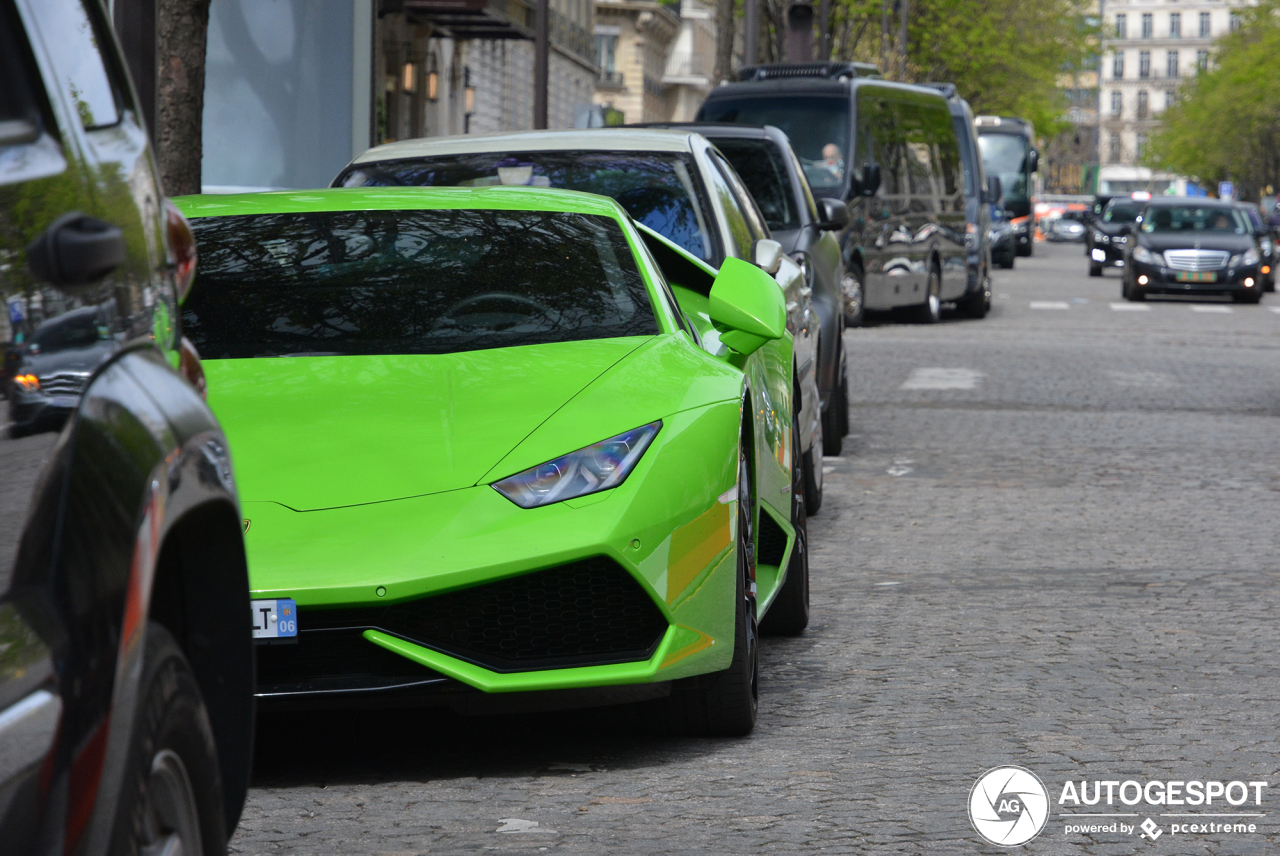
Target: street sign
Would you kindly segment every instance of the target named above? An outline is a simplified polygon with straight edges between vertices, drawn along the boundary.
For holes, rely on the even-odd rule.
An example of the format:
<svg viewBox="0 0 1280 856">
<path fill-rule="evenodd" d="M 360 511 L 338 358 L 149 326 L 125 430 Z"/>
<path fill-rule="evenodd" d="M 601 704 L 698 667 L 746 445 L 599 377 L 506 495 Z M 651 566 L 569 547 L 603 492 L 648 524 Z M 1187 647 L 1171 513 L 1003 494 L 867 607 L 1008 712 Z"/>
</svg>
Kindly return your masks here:
<svg viewBox="0 0 1280 856">
<path fill-rule="evenodd" d="M 1218 195 L 1220 199 L 1234 199 L 1234 183 L 1230 181 L 1220 181 L 1218 189 Z"/>
</svg>

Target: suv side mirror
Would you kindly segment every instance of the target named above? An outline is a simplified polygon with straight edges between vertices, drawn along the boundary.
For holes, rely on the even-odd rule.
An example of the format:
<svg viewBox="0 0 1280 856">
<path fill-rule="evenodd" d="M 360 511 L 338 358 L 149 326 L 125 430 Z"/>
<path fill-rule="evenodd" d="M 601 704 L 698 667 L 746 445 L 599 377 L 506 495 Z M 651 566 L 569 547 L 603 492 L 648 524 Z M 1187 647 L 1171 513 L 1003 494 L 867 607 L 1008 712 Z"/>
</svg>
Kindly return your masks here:
<svg viewBox="0 0 1280 856">
<path fill-rule="evenodd" d="M 1028 171 L 1033 173 L 1038 171 L 1039 160 L 1038 151 L 1035 149 L 1031 149 L 1028 153 Z"/>
<path fill-rule="evenodd" d="M 820 197 L 817 201 L 820 215 L 822 219 L 817 225 L 818 229 L 826 231 L 838 231 L 844 228 L 848 222 L 848 213 L 845 203 L 841 200 L 828 197 Z"/>
<path fill-rule="evenodd" d="M 65 289 L 86 285 L 101 279 L 109 274 L 125 261 L 127 252 L 123 233 L 120 228 L 96 218 L 77 212 L 70 212 L 59 217 L 27 247 L 28 266 L 35 279 Z"/>
<path fill-rule="evenodd" d="M 861 175 L 858 184 L 858 191 L 861 196 L 874 196 L 881 184 L 881 169 L 879 163 L 865 163 L 862 168 Z"/>
<path fill-rule="evenodd" d="M 1002 196 L 1002 188 L 999 176 L 988 176 L 986 182 L 986 190 L 983 202 L 991 204 L 998 204 Z"/>
<path fill-rule="evenodd" d="M 782 338 L 786 330 L 786 307 L 782 291 L 772 277 L 761 269 L 747 262 L 731 257 L 726 259 L 712 285 L 709 300 L 709 315 L 720 336 L 721 342 L 742 356 L 750 355 L 770 340 Z"/>
</svg>

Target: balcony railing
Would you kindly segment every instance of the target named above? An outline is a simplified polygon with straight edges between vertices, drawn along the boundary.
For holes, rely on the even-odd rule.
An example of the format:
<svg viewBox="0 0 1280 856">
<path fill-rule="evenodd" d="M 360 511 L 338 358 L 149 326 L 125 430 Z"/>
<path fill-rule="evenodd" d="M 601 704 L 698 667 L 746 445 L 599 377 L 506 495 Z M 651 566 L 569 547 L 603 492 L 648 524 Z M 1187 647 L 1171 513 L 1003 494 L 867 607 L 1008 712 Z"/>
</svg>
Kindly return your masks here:
<svg viewBox="0 0 1280 856">
<path fill-rule="evenodd" d="M 664 73 L 664 77 L 709 77 L 713 67 L 714 56 L 708 52 L 697 52 L 689 50 L 677 50 L 670 55 Z"/>
<path fill-rule="evenodd" d="M 625 81 L 623 73 L 619 71 L 602 69 L 598 72 L 596 81 L 598 86 L 612 88 L 625 88 Z"/>
</svg>

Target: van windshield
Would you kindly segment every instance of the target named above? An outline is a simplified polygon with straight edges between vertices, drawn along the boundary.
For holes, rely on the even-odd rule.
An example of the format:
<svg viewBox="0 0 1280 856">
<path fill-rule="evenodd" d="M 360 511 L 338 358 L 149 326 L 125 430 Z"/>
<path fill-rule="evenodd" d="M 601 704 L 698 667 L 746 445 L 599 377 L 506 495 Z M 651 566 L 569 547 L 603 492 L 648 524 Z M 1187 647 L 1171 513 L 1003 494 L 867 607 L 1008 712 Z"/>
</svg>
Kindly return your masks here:
<svg viewBox="0 0 1280 856">
<path fill-rule="evenodd" d="M 777 94 L 709 99 L 702 107 L 697 121 L 753 125 L 773 125 L 787 134 L 816 196 L 838 196 L 846 181 L 850 136 L 849 100 L 846 96 Z"/>
</svg>

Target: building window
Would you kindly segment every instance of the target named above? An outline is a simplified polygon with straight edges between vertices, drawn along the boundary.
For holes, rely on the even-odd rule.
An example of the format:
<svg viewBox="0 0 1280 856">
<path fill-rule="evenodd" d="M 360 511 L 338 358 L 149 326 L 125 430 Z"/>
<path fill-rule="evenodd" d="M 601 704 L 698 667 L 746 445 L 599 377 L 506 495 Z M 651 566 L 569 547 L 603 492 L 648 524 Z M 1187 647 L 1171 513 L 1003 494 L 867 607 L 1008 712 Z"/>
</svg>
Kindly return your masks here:
<svg viewBox="0 0 1280 856">
<path fill-rule="evenodd" d="M 1111 112 L 1114 117 L 1120 118 L 1122 114 L 1122 95 L 1120 91 L 1113 91 L 1110 98 L 1111 102 Z"/>
<path fill-rule="evenodd" d="M 1236 12 L 1230 12 L 1230 31 L 1235 32 L 1240 29 L 1241 23 L 1240 15 Z"/>
<path fill-rule="evenodd" d="M 1199 12 L 1199 37 L 1208 39 L 1211 35 L 1210 18 L 1210 13 L 1206 12 Z"/>
<path fill-rule="evenodd" d="M 1167 64 L 1166 69 L 1167 77 L 1172 78 L 1179 78 L 1179 52 L 1175 50 L 1167 51 Z"/>
<path fill-rule="evenodd" d="M 1153 13 L 1143 13 L 1141 19 L 1141 34 L 1143 39 L 1150 39 L 1153 35 Z"/>
<path fill-rule="evenodd" d="M 1148 140 L 1146 133 L 1140 133 L 1136 135 L 1135 154 L 1135 161 L 1139 161 L 1142 159 Z"/>
<path fill-rule="evenodd" d="M 1141 51 L 1139 54 L 1139 79 L 1146 79 L 1150 77 L 1150 51 Z"/>
<path fill-rule="evenodd" d="M 1127 17 L 1125 13 L 1118 13 L 1115 17 L 1116 37 L 1119 39 L 1123 39 L 1127 38 Z"/>
<path fill-rule="evenodd" d="M 618 39 L 618 35 L 609 33 L 597 33 L 595 36 L 596 64 L 603 72 L 616 72 L 616 55 Z"/>
<path fill-rule="evenodd" d="M 1173 90 L 1167 90 L 1165 93 L 1165 108 L 1166 110 L 1174 106 L 1177 102 L 1177 93 Z"/>
<path fill-rule="evenodd" d="M 1124 55 L 1123 51 L 1118 51 L 1114 54 L 1113 61 L 1113 73 L 1112 75 L 1114 79 L 1122 79 L 1124 76 Z"/>
<path fill-rule="evenodd" d="M 1137 97 L 1137 119 L 1141 120 L 1148 118 L 1149 108 L 1149 96 L 1147 91 L 1143 90 L 1138 92 Z"/>
<path fill-rule="evenodd" d="M 1117 162 L 1121 160 L 1122 151 L 1120 134 L 1116 133 L 1111 133 L 1109 143 L 1109 160 L 1112 162 Z"/>
<path fill-rule="evenodd" d="M 1198 71 L 1205 71 L 1208 69 L 1209 59 L 1209 52 L 1206 50 L 1198 50 L 1196 63 Z"/>
<path fill-rule="evenodd" d="M 1181 13 L 1170 13 L 1169 37 L 1173 39 L 1180 38 L 1181 36 Z"/>
</svg>

